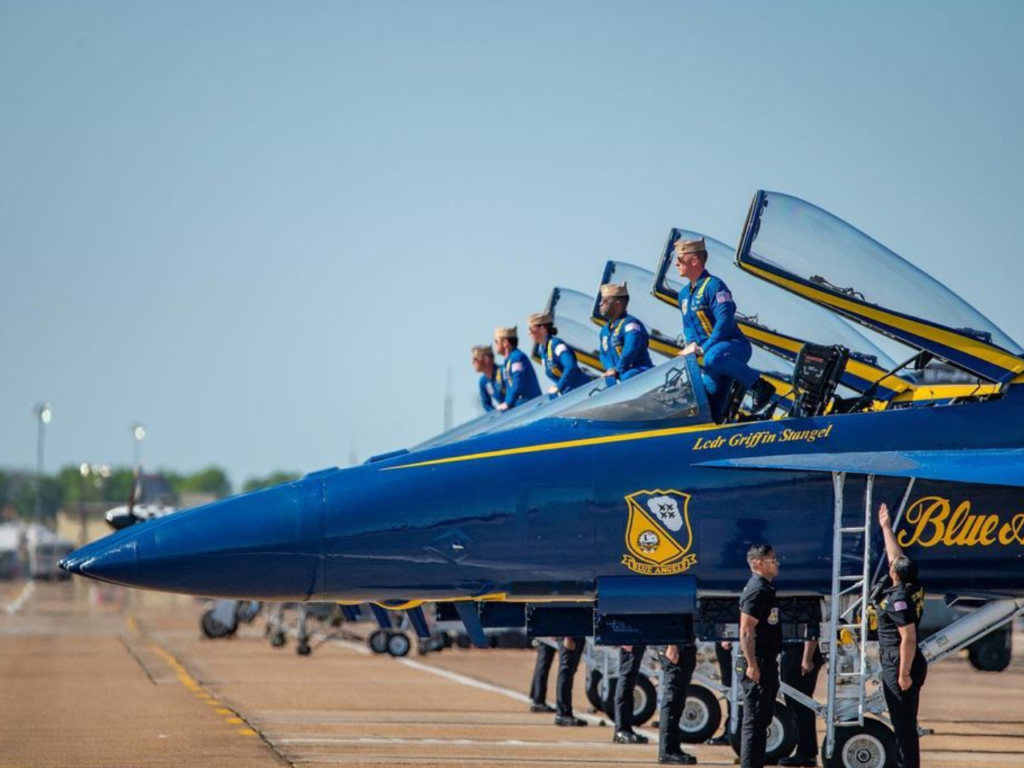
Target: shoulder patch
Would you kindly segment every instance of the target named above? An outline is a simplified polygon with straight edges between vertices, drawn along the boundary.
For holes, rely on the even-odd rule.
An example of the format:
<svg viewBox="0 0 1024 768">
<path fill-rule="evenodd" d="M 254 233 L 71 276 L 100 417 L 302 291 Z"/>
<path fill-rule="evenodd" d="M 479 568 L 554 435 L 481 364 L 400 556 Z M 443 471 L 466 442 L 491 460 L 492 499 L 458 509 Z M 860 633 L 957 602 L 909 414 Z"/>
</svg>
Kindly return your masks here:
<svg viewBox="0 0 1024 768">
<path fill-rule="evenodd" d="M 893 610 L 899 611 L 902 610 L 906 610 L 908 607 L 908 603 L 902 600 L 898 600 L 893 603 Z"/>
<path fill-rule="evenodd" d="M 554 352 L 555 356 L 559 356 L 563 354 L 568 351 L 567 347 L 564 343 L 560 343 L 555 347 Z"/>
<path fill-rule="evenodd" d="M 624 327 L 624 332 L 633 332 L 638 331 L 642 328 L 638 322 L 630 322 Z"/>
<path fill-rule="evenodd" d="M 681 302 L 681 311 L 684 315 L 688 310 L 688 298 L 684 298 Z"/>
<path fill-rule="evenodd" d="M 512 364 L 511 369 L 512 373 L 521 372 L 524 368 L 524 363 L 516 361 Z"/>
<path fill-rule="evenodd" d="M 716 294 L 716 302 L 720 304 L 729 303 L 733 303 L 731 292 L 724 290 L 720 291 Z"/>
</svg>

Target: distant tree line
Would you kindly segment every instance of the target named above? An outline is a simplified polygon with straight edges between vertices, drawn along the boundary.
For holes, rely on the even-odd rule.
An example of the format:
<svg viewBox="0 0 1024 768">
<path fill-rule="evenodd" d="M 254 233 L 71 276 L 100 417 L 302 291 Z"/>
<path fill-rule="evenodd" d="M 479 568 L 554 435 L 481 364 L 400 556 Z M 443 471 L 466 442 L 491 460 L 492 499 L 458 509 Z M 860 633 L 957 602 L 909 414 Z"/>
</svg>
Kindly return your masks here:
<svg viewBox="0 0 1024 768">
<path fill-rule="evenodd" d="M 111 467 L 104 475 L 91 471 L 83 477 L 80 467 L 69 465 L 61 468 L 53 475 L 44 475 L 40 478 L 39 489 L 43 519 L 52 519 L 63 505 L 76 505 L 80 502 L 105 502 L 114 506 L 128 502 L 133 482 L 133 469 L 125 466 Z M 216 466 L 211 466 L 190 474 L 184 474 L 168 470 L 160 470 L 154 474 L 162 475 L 178 498 L 186 494 L 209 494 L 217 498 L 229 496 L 233 491 L 233 486 L 225 470 Z M 36 475 L 29 471 L 0 469 L 0 510 L 13 509 L 16 514 L 25 519 L 33 518 L 36 499 Z M 300 473 L 277 470 L 267 475 L 248 478 L 241 486 L 242 493 L 299 479 Z"/>
</svg>

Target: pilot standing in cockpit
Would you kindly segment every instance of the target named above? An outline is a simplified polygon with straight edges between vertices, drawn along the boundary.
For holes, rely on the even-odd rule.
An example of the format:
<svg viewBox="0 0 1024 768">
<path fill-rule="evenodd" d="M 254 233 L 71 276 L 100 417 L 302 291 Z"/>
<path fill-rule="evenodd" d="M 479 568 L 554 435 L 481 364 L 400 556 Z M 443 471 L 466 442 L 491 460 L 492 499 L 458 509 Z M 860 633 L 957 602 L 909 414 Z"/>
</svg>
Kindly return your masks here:
<svg viewBox="0 0 1024 768">
<path fill-rule="evenodd" d="M 735 322 L 736 307 L 730 291 L 722 280 L 709 274 L 706 268 L 707 254 L 705 242 L 702 238 L 697 240 L 677 240 L 674 245 L 677 266 L 680 276 L 688 280 L 690 284 L 680 289 L 680 306 L 686 345 L 680 355 L 703 355 L 702 376 L 715 421 L 722 419 L 731 381 L 738 380 L 752 393 L 752 413 L 758 413 L 767 406 L 775 392 L 775 387 L 747 364 L 752 354 L 751 345 Z"/>
<path fill-rule="evenodd" d="M 495 331 L 494 344 L 496 351 L 505 358 L 502 372 L 505 388 L 505 400 L 497 405 L 498 410 L 507 410 L 536 397 L 540 396 L 541 392 L 535 371 L 528 357 L 518 347 L 518 336 L 517 327 L 498 327 Z"/>
<path fill-rule="evenodd" d="M 478 384 L 481 403 L 485 411 L 490 412 L 495 410 L 496 404 L 505 401 L 505 392 L 501 367 L 496 366 L 493 349 L 488 345 L 480 345 L 472 347 L 472 361 L 475 371 L 480 374 Z"/>
<path fill-rule="evenodd" d="M 554 326 L 554 319 L 551 313 L 537 313 L 529 316 L 528 320 L 529 332 L 533 341 L 538 345 L 546 375 L 555 383 L 547 390 L 550 397 L 564 394 L 587 383 L 591 380 L 579 366 L 575 352 L 556 336 L 557 330 Z"/>
<path fill-rule="evenodd" d="M 627 313 L 629 298 L 628 287 L 624 282 L 622 285 L 606 284 L 600 287 L 599 311 L 608 322 L 600 331 L 600 349 L 601 361 L 605 368 L 603 376 L 624 381 L 653 367 L 648 349 L 649 343 L 648 333 L 642 322 Z"/>
</svg>

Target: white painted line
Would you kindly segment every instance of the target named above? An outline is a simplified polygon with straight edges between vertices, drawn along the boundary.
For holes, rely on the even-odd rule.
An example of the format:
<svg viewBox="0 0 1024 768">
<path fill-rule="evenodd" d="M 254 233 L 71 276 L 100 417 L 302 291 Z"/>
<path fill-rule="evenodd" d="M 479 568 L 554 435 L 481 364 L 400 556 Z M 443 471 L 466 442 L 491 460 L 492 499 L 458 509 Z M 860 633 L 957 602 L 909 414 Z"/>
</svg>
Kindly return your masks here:
<svg viewBox="0 0 1024 768">
<path fill-rule="evenodd" d="M 334 644 L 335 644 L 363 655 L 370 655 L 371 653 L 370 649 L 365 645 L 345 640 L 333 640 Z"/>
<path fill-rule="evenodd" d="M 8 615 L 12 615 L 19 611 L 24 604 L 31 596 L 35 589 L 35 581 L 27 582 L 14 600 L 6 606 L 5 610 Z"/>
<path fill-rule="evenodd" d="M 424 664 L 411 659 L 401 658 L 398 662 L 412 668 L 442 677 L 466 686 L 502 695 L 525 704 L 529 704 L 531 700 L 526 694 L 481 681 L 453 672 Z M 601 718 L 586 714 L 576 714 L 577 717 L 593 725 L 610 724 L 614 727 L 614 723 L 605 718 Z M 643 729 L 636 728 L 636 731 L 651 738 L 653 743 L 658 739 L 657 733 Z"/>
<path fill-rule="evenodd" d="M 621 751 L 622 747 L 608 741 L 596 742 L 579 740 L 531 741 L 514 739 L 508 740 L 419 738 L 385 737 L 357 737 L 353 738 L 294 738 L 274 739 L 272 743 L 283 745 L 357 745 L 361 744 L 384 745 L 416 745 L 467 746 L 502 746 L 551 748 L 562 747 L 591 749 L 596 748 L 614 748 Z"/>
</svg>

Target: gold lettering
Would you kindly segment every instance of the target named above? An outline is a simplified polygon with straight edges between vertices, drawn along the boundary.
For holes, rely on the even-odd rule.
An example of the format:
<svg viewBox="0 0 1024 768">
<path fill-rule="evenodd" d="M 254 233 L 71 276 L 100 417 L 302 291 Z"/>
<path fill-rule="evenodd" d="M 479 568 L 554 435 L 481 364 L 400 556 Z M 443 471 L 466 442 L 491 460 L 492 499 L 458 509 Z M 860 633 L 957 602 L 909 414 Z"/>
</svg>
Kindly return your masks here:
<svg viewBox="0 0 1024 768">
<path fill-rule="evenodd" d="M 998 535 L 1000 543 L 1004 545 L 1009 545 L 1015 541 L 1024 545 L 1024 512 L 1016 515 L 1002 527 Z"/>
<path fill-rule="evenodd" d="M 942 539 L 944 528 L 944 522 L 950 511 L 950 501 L 937 497 L 924 497 L 913 504 L 906 512 L 906 522 L 917 527 L 911 532 L 901 531 L 898 535 L 898 542 L 901 547 L 908 547 L 916 543 L 923 547 L 932 547 Z M 930 538 L 923 539 L 924 533 L 928 530 L 929 526 L 933 526 L 935 530 Z"/>
</svg>

